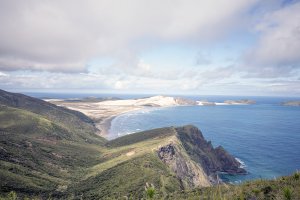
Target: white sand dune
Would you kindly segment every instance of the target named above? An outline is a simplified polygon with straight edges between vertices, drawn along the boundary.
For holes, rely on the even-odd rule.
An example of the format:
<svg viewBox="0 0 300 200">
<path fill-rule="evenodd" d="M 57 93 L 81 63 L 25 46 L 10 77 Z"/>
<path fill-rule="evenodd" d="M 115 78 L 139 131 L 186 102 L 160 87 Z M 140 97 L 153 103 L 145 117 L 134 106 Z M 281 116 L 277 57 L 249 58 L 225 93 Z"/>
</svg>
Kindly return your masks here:
<svg viewBox="0 0 300 200">
<path fill-rule="evenodd" d="M 182 105 L 176 100 L 178 99 L 174 97 L 162 96 L 153 96 L 153 97 L 138 99 L 120 100 L 112 100 L 100 102 L 96 103 L 99 105 L 110 106 L 161 106 L 159 107 L 173 106 Z"/>
<path fill-rule="evenodd" d="M 205 101 L 195 101 L 187 99 L 175 97 L 165 96 L 153 96 L 151 97 L 137 99 L 119 100 L 108 100 L 96 102 L 78 101 L 68 101 L 57 99 L 48 99 L 48 101 L 57 105 L 81 112 L 93 119 L 96 127 L 100 130 L 99 134 L 105 137 L 109 137 L 108 135 L 112 119 L 117 116 L 128 112 L 143 109 L 146 107 L 165 107 L 187 105 L 198 105 L 202 106 L 223 105 L 240 105 L 251 101 L 246 100 L 240 101 L 225 101 L 224 103 L 220 103 Z"/>
<path fill-rule="evenodd" d="M 187 105 L 194 102 L 180 98 L 161 96 L 154 96 L 152 97 L 138 99 L 120 100 L 109 100 L 97 102 L 86 102 L 82 101 L 74 102 L 66 101 L 62 100 L 54 99 L 50 102 L 60 106 L 67 107 L 67 108 L 81 112 L 93 119 L 97 128 L 100 130 L 99 134 L 107 138 L 109 130 L 112 119 L 117 116 L 128 112 L 142 109 L 149 106 L 152 107 L 167 107 L 172 106 Z"/>
</svg>

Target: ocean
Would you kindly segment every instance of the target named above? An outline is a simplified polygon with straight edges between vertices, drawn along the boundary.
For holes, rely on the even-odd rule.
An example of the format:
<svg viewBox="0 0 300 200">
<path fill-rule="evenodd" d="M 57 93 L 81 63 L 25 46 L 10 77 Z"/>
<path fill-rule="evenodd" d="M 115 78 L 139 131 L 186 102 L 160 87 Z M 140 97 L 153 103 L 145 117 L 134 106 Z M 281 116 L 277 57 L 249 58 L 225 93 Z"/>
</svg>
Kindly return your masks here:
<svg viewBox="0 0 300 200">
<path fill-rule="evenodd" d="M 272 179 L 279 176 L 291 174 L 300 168 L 300 107 L 292 107 L 279 105 L 283 101 L 292 100 L 288 98 L 262 97 L 254 97 L 258 104 L 250 105 L 235 105 L 213 106 L 185 106 L 162 108 L 148 108 L 143 110 L 127 113 L 116 117 L 112 122 L 111 128 L 109 132 L 116 137 L 127 134 L 144 130 L 168 126 L 179 126 L 188 124 L 192 124 L 198 127 L 202 132 L 206 139 L 212 141 L 213 146 L 222 146 L 233 155 L 241 161 L 248 172 L 248 175 L 239 175 L 235 176 L 221 175 L 223 180 L 235 183 L 243 182 L 247 180 L 260 178 L 267 179 Z M 226 99 L 240 99 L 240 97 L 211 97 L 204 98 L 212 101 L 216 101 L 220 102 Z M 195 99 L 198 97 L 189 97 Z"/>
<path fill-rule="evenodd" d="M 192 124 L 198 127 L 202 132 L 206 139 L 211 141 L 214 147 L 221 145 L 229 152 L 242 162 L 249 174 L 232 176 L 226 175 L 221 175 L 223 180 L 236 183 L 258 178 L 269 179 L 284 175 L 288 175 L 300 169 L 300 107 L 281 106 L 281 102 L 293 100 L 299 100 L 299 98 L 279 97 L 249 97 L 227 96 L 184 96 L 196 100 L 204 100 L 219 102 L 226 100 L 248 99 L 255 100 L 257 103 L 253 105 L 195 106 L 183 106 L 163 108 L 149 108 L 124 114 L 113 119 L 109 132 L 112 134 L 112 138 L 144 130 L 168 126 L 179 126 L 188 124 Z M 29 95 L 41 98 L 47 97 L 52 98 L 81 98 L 89 96 L 102 97 L 120 97 L 124 99 L 145 97 L 152 95 L 116 94 L 67 94 L 27 93 Z"/>
</svg>

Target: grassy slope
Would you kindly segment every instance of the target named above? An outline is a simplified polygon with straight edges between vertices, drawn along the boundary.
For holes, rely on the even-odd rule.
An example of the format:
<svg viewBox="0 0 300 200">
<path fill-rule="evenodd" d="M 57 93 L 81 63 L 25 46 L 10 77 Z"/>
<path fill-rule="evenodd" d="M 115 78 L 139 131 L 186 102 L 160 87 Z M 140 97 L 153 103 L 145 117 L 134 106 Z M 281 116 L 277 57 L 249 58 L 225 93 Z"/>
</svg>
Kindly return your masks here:
<svg viewBox="0 0 300 200">
<path fill-rule="evenodd" d="M 72 195 L 78 196 L 83 192 L 88 196 L 99 196 L 115 194 L 120 195 L 127 195 L 129 191 L 139 195 L 143 189 L 144 182 L 153 182 L 156 184 L 161 184 L 161 191 L 167 193 L 181 188 L 178 181 L 164 164 L 158 159 L 156 151 L 158 145 L 162 145 L 170 141 L 174 135 L 174 128 L 169 128 L 157 129 L 138 134 L 123 137 L 113 141 L 106 143 L 106 146 L 99 144 L 94 144 L 79 136 L 64 124 L 51 121 L 43 116 L 21 109 L 0 105 L 0 165 L 1 193 L 5 193 L 13 190 L 19 194 L 28 195 L 34 195 L 41 194 L 46 196 L 51 193 L 53 197 L 66 197 Z M 119 184 L 123 180 L 128 180 L 123 184 Z M 111 180 L 102 182 L 98 180 Z M 118 185 L 121 187 L 113 187 Z"/>
<path fill-rule="evenodd" d="M 165 196 L 169 193 L 182 189 L 179 181 L 166 165 L 164 165 L 158 157 L 156 152 L 159 146 L 163 146 L 171 141 L 175 140 L 175 133 L 173 128 L 162 128 L 143 132 L 136 134 L 129 135 L 110 141 L 106 144 L 107 150 L 102 153 L 103 162 L 100 163 L 90 168 L 84 180 L 70 188 L 70 193 L 72 193 L 76 196 L 81 196 L 88 199 L 119 198 L 125 196 L 131 196 L 135 198 L 142 198 L 144 191 L 144 186 L 146 182 L 154 183 L 159 189 L 160 195 Z"/>
<path fill-rule="evenodd" d="M 77 198 L 79 196 L 88 199 L 120 198 L 124 196 L 131 197 L 135 199 L 143 197 L 144 193 L 144 187 L 146 182 L 154 184 L 157 190 L 157 195 L 161 198 L 168 198 L 171 194 L 184 189 L 186 185 L 185 180 L 181 180 L 177 179 L 175 174 L 158 158 L 157 150 L 161 147 L 171 143 L 176 145 L 186 160 L 192 160 L 191 152 L 187 151 L 186 145 L 190 146 L 191 151 L 193 142 L 189 142 L 194 136 L 198 134 L 198 130 L 193 126 L 186 126 L 181 128 L 170 127 L 151 130 L 133 134 L 121 137 L 106 143 L 107 150 L 104 150 L 102 157 L 102 162 L 90 168 L 84 180 L 70 188 L 69 192 L 74 194 Z M 211 146 L 203 138 L 203 145 L 206 145 L 205 148 L 210 150 Z M 214 154 L 210 155 L 206 155 L 207 158 L 217 160 Z"/>
<path fill-rule="evenodd" d="M 50 195 L 55 198 L 77 198 L 94 199 L 117 198 L 125 196 L 136 198 L 144 197 L 144 187 L 146 182 L 153 183 L 156 188 L 156 198 L 183 199 L 218 199 L 219 196 L 225 199 L 256 197 L 261 199 L 275 197 L 279 200 L 283 198 L 283 188 L 289 188 L 294 199 L 299 199 L 299 178 L 291 177 L 282 178 L 275 181 L 254 181 L 238 186 L 228 186 L 214 187 L 182 192 L 182 184 L 170 170 L 157 156 L 157 148 L 173 142 L 180 146 L 181 151 L 186 151 L 186 156 L 192 156 L 192 159 L 196 160 L 195 154 L 190 147 L 192 143 L 184 138 L 178 139 L 178 129 L 172 127 L 152 130 L 126 136 L 107 142 L 102 138 L 94 135 L 94 128 L 87 118 L 78 113 L 61 108 L 39 100 L 22 95 L 6 94 L 1 96 L 0 117 L 0 191 L 3 194 L 13 190 L 20 195 L 37 196 L 44 198 Z M 186 141 L 183 146 L 181 141 Z"/>
<path fill-rule="evenodd" d="M 90 143 L 98 144 L 100 145 L 105 143 L 107 141 L 101 137 L 95 137 L 96 128 L 94 126 L 92 120 L 83 114 L 77 111 L 67 109 L 47 102 L 39 99 L 27 96 L 22 94 L 6 92 L 7 91 L 0 90 L 0 105 L 4 105 L 20 109 L 34 113 L 39 115 L 46 119 L 59 125 L 63 127 L 74 134 L 77 138 L 81 140 L 85 140 Z"/>
<path fill-rule="evenodd" d="M 87 167 L 92 166 L 99 162 L 103 147 L 90 143 L 85 139 L 60 124 L 52 122 L 40 115 L 23 110 L 0 105 L 0 166 L 1 192 L 7 192 L 14 190 L 20 193 L 34 194 L 64 191 L 71 182 L 79 180 L 84 171 Z"/>
<path fill-rule="evenodd" d="M 114 198 L 118 199 L 124 196 L 133 197 L 131 198 L 137 199 L 142 198 L 144 194 L 144 187 L 146 182 L 154 184 L 159 190 L 160 196 L 166 196 L 167 194 L 181 189 L 180 183 L 176 177 L 176 176 L 172 174 L 166 166 L 159 160 L 155 154 L 151 153 L 147 153 L 142 156 L 136 157 L 116 165 L 108 169 L 93 177 L 87 179 L 74 186 L 70 191 L 70 192 L 75 194 L 76 197 L 81 196 L 85 199 L 99 199 Z"/>
<path fill-rule="evenodd" d="M 292 199 L 300 199 L 300 185 L 299 176 L 282 177 L 275 180 L 260 180 L 248 182 L 238 186 L 225 185 L 187 191 L 182 191 L 180 183 L 172 172 L 158 159 L 156 151 L 157 147 L 175 140 L 174 133 L 175 128 L 165 128 L 146 131 L 138 134 L 128 135 L 106 143 L 106 147 L 100 147 L 96 145 L 66 140 L 72 137 L 72 133 L 38 115 L 25 111 L 13 108 L 1 107 L 0 115 L 1 139 L 1 150 L 12 152 L 10 157 L 15 160 L 0 161 L 1 167 L 0 176 L 2 193 L 13 190 L 18 192 L 19 197 L 24 191 L 29 197 L 32 192 L 34 196 L 45 197 L 51 193 L 52 197 L 78 199 L 119 199 L 125 196 L 135 199 L 145 197 L 144 187 L 146 182 L 154 184 L 156 189 L 156 199 L 220 199 L 224 200 L 243 199 L 285 199 L 287 188 L 290 192 Z M 50 143 L 46 140 L 53 137 L 53 133 L 63 133 L 61 138 L 52 139 Z M 10 133 L 11 129 L 17 133 Z M 59 159 L 58 155 L 65 155 Z M 1 152 L 1 156 L 6 155 Z M 68 190 L 64 187 L 68 185 Z M 64 192 L 59 194 L 59 190 Z"/>
<path fill-rule="evenodd" d="M 293 199 L 300 199 L 300 186 L 299 177 L 294 176 L 281 178 L 269 181 L 261 180 L 245 183 L 239 186 L 223 186 L 183 191 L 180 183 L 174 174 L 158 159 L 156 151 L 159 146 L 167 144 L 171 141 L 176 142 L 175 131 L 173 127 L 152 130 L 126 136 L 107 142 L 105 146 L 91 144 L 79 138 L 67 129 L 60 125 L 50 121 L 39 115 L 19 109 L 1 106 L 0 113 L 1 159 L 0 164 L 1 194 L 14 190 L 20 195 L 46 197 L 51 194 L 53 198 L 98 199 L 119 199 L 125 196 L 135 199 L 145 197 L 144 187 L 146 182 L 154 184 L 156 189 L 156 198 L 173 199 L 248 199 L 254 197 L 258 199 L 284 199 L 287 187 Z"/>
<path fill-rule="evenodd" d="M 294 175 L 281 177 L 273 180 L 259 180 L 249 181 L 239 185 L 225 185 L 199 189 L 195 189 L 190 191 L 177 192 L 170 194 L 169 199 L 174 199 L 207 200 L 263 200 L 290 200 L 300 200 L 300 173 L 295 173 Z"/>
</svg>

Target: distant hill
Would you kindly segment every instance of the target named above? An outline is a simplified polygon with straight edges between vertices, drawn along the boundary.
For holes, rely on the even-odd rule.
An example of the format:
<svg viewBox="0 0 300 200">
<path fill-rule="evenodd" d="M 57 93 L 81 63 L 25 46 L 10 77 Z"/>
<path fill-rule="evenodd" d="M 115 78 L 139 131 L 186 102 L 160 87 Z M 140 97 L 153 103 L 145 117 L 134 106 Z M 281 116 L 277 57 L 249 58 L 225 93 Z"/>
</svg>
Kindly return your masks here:
<svg viewBox="0 0 300 200">
<path fill-rule="evenodd" d="M 42 100 L 25 95 L 17 93 L 12 93 L 2 90 L 0 90 L 0 104 L 18 108 L 24 109 L 29 111 L 43 116 L 56 121 L 67 121 L 65 118 L 70 116 L 78 118 L 82 121 L 89 123 L 93 123 L 91 122 L 93 121 L 86 116 L 79 112 L 71 110 L 61 107 L 55 105 Z"/>
<path fill-rule="evenodd" d="M 13 93 L 7 92 L 3 90 L 0 90 L 0 105 L 5 105 L 7 106 L 24 110 L 37 114 L 51 121 L 60 125 L 69 130 L 79 137 L 85 140 L 89 140 L 91 142 L 102 143 L 104 142 L 103 138 L 98 139 L 94 137 L 94 133 L 97 131 L 93 123 L 93 120 L 88 117 L 82 113 L 62 107 L 53 104 L 36 98 L 17 93 Z"/>
<path fill-rule="evenodd" d="M 300 106 L 300 101 L 290 101 L 286 102 L 283 102 L 282 105 L 287 106 Z"/>
<path fill-rule="evenodd" d="M 193 100 L 179 97 L 163 96 L 153 96 L 149 97 L 135 99 L 115 100 L 109 100 L 101 102 L 99 105 L 106 105 L 106 106 L 110 105 L 115 106 L 142 106 L 161 107 L 175 106 L 184 105 L 197 105 L 197 102 Z"/>
<path fill-rule="evenodd" d="M 224 101 L 225 104 L 232 105 L 249 105 L 257 103 L 253 100 L 245 99 L 241 100 L 228 100 Z"/>
<path fill-rule="evenodd" d="M 240 163 L 221 147 L 213 148 L 212 144 L 205 140 L 201 132 L 197 127 L 190 125 L 179 127 L 168 127 L 150 130 L 125 136 L 109 141 L 95 134 L 95 129 L 89 118 L 82 114 L 28 96 L 1 91 L 0 102 L 0 199 L 14 199 L 5 197 L 17 194 L 20 199 L 27 197 L 41 199 L 101 199 L 121 199 L 126 197 L 135 199 L 148 198 L 145 189 L 154 186 L 155 198 L 161 199 L 199 199 L 199 195 L 206 195 L 210 199 L 222 195 L 229 199 L 233 199 L 236 194 L 245 196 L 246 192 L 249 198 L 255 195 L 279 195 L 279 186 L 289 186 L 293 196 L 299 186 L 299 177 L 286 178 L 276 184 L 255 182 L 249 184 L 251 191 L 245 186 L 215 186 L 219 181 L 217 175 L 218 171 L 233 174 L 243 174 L 247 172 L 240 167 Z"/>
<path fill-rule="evenodd" d="M 62 101 L 69 102 L 84 102 L 88 103 L 88 102 L 90 103 L 95 102 L 99 102 L 113 100 L 121 100 L 120 98 L 114 97 L 84 97 L 86 98 L 78 99 L 66 99 Z"/>
</svg>

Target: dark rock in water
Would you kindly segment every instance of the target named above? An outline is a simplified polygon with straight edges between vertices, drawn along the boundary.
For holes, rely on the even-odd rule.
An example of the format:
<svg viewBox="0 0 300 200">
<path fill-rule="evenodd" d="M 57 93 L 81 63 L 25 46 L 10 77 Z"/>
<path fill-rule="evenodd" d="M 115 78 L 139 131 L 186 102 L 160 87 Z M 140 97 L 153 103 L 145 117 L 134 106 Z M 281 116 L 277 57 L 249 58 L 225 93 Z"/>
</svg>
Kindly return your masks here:
<svg viewBox="0 0 300 200">
<path fill-rule="evenodd" d="M 218 147 L 214 149 L 214 151 L 219 161 L 220 165 L 219 171 L 221 172 L 225 172 L 229 174 L 245 174 L 247 173 L 245 169 L 241 168 L 241 164 L 221 146 Z"/>
<path fill-rule="evenodd" d="M 191 160 L 186 157 L 182 151 L 179 150 L 179 147 L 174 144 L 168 144 L 168 145 L 161 147 L 158 151 L 158 155 L 161 160 L 170 167 L 172 171 L 176 174 L 176 176 L 180 181 L 183 189 L 186 188 L 202 187 L 206 187 L 211 185 L 208 177 L 205 173 L 201 167 Z"/>
<path fill-rule="evenodd" d="M 176 136 L 179 143 L 174 142 L 174 141 L 169 144 L 159 148 L 158 155 L 161 160 L 171 168 L 171 169 L 182 182 L 186 184 L 183 188 L 190 188 L 198 186 L 206 186 L 210 184 L 216 184 L 220 181 L 217 180 L 217 173 L 222 172 L 234 175 L 237 174 L 246 174 L 246 170 L 242 168 L 240 163 L 222 147 L 213 148 L 211 142 L 205 140 L 201 132 L 196 126 L 187 126 L 175 128 Z"/>
<path fill-rule="evenodd" d="M 179 137 L 182 142 L 183 146 L 188 153 L 192 159 L 201 164 L 203 168 L 208 175 L 218 172 L 223 172 L 231 174 L 245 174 L 246 170 L 242 168 L 240 163 L 222 147 L 213 148 L 211 142 L 206 141 L 203 136 L 201 132 L 197 127 L 191 126 L 183 126 L 185 127 L 176 128 Z"/>
</svg>

